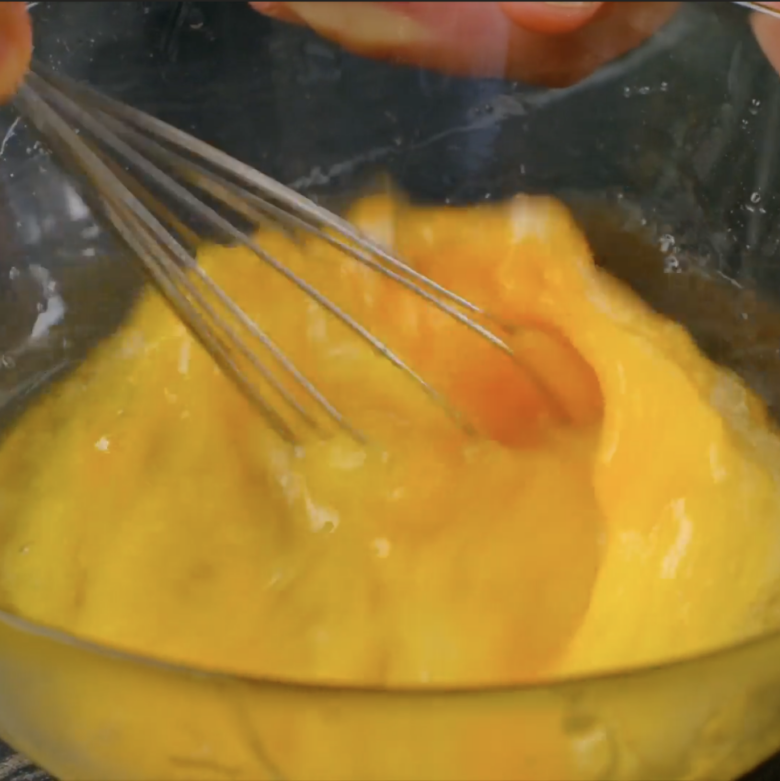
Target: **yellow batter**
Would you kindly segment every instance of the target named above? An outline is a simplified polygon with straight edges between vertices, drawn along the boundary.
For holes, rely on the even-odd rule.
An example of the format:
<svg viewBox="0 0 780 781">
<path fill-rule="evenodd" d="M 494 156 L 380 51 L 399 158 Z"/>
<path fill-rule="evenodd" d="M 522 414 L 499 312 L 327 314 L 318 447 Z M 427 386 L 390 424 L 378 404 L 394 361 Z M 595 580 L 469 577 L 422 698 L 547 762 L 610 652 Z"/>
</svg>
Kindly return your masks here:
<svg viewBox="0 0 780 781">
<path fill-rule="evenodd" d="M 0 448 L 0 607 L 115 647 L 211 669 L 281 677 L 379 683 L 469 684 L 521 681 L 689 655 L 760 631 L 770 625 L 780 572 L 780 445 L 759 401 L 736 378 L 705 360 L 683 329 L 663 319 L 595 266 L 584 238 L 562 205 L 550 199 L 522 197 L 500 206 L 458 209 L 412 207 L 386 195 L 358 201 L 349 217 L 424 272 L 519 327 L 510 340 L 526 369 L 419 299 L 312 237 L 297 244 L 281 234 L 261 232 L 258 243 L 351 312 L 448 397 L 480 433 L 467 435 L 405 375 L 243 248 L 203 247 L 202 266 L 270 333 L 371 443 L 364 447 L 338 431 L 294 449 L 280 439 L 218 369 L 153 291 L 144 296 L 129 321 L 70 378 L 28 412 Z"/>
</svg>

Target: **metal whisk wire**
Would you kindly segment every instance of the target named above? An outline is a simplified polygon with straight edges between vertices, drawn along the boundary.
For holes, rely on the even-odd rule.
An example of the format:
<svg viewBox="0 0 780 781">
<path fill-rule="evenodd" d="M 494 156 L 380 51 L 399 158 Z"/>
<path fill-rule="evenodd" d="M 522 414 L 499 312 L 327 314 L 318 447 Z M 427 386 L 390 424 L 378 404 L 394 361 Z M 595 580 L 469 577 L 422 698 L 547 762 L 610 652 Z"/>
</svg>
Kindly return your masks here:
<svg viewBox="0 0 780 781">
<path fill-rule="evenodd" d="M 771 16 L 780 20 L 780 10 L 761 2 L 754 2 L 737 0 L 733 0 L 733 4 L 740 6 L 765 15 Z"/>
<path fill-rule="evenodd" d="M 196 189 L 254 223 L 271 220 L 284 227 L 306 231 L 330 243 L 364 265 L 402 285 L 511 356 L 513 352 L 504 340 L 469 316 L 474 315 L 500 326 L 488 313 L 409 267 L 385 248 L 358 232 L 351 224 L 289 188 L 182 131 L 35 64 L 15 100 L 18 111 L 40 133 L 51 149 L 89 182 L 91 199 L 139 260 L 155 285 L 220 367 L 248 397 L 280 436 L 294 444 L 301 439 L 235 358 L 241 354 L 270 387 L 308 426 L 320 428 L 314 418 L 259 356 L 240 331 L 252 337 L 336 424 L 362 442 L 364 438 L 277 345 L 206 273 L 176 235 L 192 235 L 129 170 L 135 170 L 225 238 L 251 250 L 264 263 L 290 281 L 348 327 L 405 374 L 466 429 L 468 425 L 441 394 L 376 336 L 265 250 L 257 242 L 166 172 L 165 168 Z M 219 311 L 192 280 L 199 280 L 223 311 Z"/>
</svg>

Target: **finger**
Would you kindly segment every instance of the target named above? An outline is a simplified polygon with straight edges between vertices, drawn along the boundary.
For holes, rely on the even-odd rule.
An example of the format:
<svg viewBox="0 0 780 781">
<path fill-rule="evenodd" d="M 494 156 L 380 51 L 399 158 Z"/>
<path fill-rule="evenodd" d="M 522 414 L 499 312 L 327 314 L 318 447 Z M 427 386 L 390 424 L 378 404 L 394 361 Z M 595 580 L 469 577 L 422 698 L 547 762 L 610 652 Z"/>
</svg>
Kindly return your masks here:
<svg viewBox="0 0 780 781">
<path fill-rule="evenodd" d="M 429 26 L 426 17 L 431 17 L 423 6 L 438 5 L 429 3 L 385 2 L 290 2 L 273 4 L 285 7 L 273 9 L 277 18 L 284 18 L 307 25 L 326 38 L 336 41 L 349 50 L 362 55 L 379 58 L 403 56 L 404 51 L 431 43 L 436 24 Z M 453 3 L 441 3 L 442 8 L 451 7 Z"/>
<path fill-rule="evenodd" d="M 780 73 L 780 20 L 767 14 L 755 13 L 751 17 L 751 23 L 758 42 L 768 60 L 776 70 Z M 780 2 L 766 2 L 765 5 L 780 10 Z"/>
<path fill-rule="evenodd" d="M 346 49 L 359 55 L 440 70 L 462 76 L 502 76 L 550 86 L 565 86 L 583 78 L 605 63 L 637 46 L 654 32 L 674 13 L 678 3 L 650 2 L 623 2 L 593 3 L 575 10 L 558 5 L 557 10 L 549 3 L 449 2 L 293 2 L 271 4 L 271 13 L 277 17 L 306 24 L 323 36 L 339 43 Z"/>
<path fill-rule="evenodd" d="M 4 102 L 11 98 L 18 88 L 27 72 L 32 54 L 32 32 L 29 16 L 24 2 L 0 2 L 0 102 Z"/>
<path fill-rule="evenodd" d="M 283 21 L 301 24 L 302 23 L 298 16 L 287 7 L 287 3 L 281 2 L 250 2 L 249 4 L 251 7 L 269 17 Z"/>
<path fill-rule="evenodd" d="M 507 65 L 507 74 L 514 78 L 554 86 L 566 86 L 581 80 L 602 66 L 637 47 L 650 37 L 668 21 L 679 6 L 679 2 L 605 2 L 598 5 L 584 24 L 573 30 L 552 35 L 535 32 L 516 25 L 510 48 L 510 60 Z"/>
<path fill-rule="evenodd" d="M 512 22 L 527 30 L 548 34 L 568 33 L 581 27 L 589 22 L 604 3 L 598 2 L 499 2 L 498 5 Z"/>
</svg>

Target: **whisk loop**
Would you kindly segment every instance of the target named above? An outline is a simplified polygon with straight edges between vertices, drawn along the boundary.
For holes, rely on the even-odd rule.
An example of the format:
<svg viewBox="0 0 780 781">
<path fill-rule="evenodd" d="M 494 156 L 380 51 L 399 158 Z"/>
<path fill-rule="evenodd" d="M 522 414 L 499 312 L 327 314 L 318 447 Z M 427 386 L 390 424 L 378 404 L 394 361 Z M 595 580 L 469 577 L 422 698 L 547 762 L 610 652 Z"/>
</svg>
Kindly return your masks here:
<svg viewBox="0 0 780 781">
<path fill-rule="evenodd" d="M 343 219 L 286 186 L 180 130 L 35 64 L 17 95 L 15 104 L 21 115 L 35 127 L 55 153 L 93 185 L 87 194 L 141 263 L 158 290 L 225 373 L 236 383 L 279 435 L 292 444 L 302 439 L 276 405 L 285 404 L 309 427 L 321 431 L 321 425 L 257 353 L 253 339 L 331 420 L 360 442 L 366 440 L 285 353 L 200 267 L 191 251 L 176 236 L 197 238 L 131 171 L 138 173 L 225 239 L 241 244 L 365 340 L 372 348 L 413 380 L 429 397 L 468 431 L 470 427 L 448 400 L 376 336 L 265 249 L 165 170 L 254 224 L 270 220 L 283 227 L 309 232 L 354 258 L 358 262 L 410 290 L 508 355 L 514 355 L 506 342 L 472 316 L 510 330 L 479 307 L 416 271 Z M 236 357 L 241 355 L 274 392 L 277 400 L 269 399 Z M 215 300 L 208 300 L 194 280 L 198 280 Z"/>
</svg>

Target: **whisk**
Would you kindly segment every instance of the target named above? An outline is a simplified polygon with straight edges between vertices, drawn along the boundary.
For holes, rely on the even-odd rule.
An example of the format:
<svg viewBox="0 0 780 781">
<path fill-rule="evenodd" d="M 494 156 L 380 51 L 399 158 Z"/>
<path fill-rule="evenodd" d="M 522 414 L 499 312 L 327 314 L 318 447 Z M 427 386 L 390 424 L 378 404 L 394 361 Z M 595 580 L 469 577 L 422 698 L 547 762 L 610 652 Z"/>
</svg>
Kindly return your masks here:
<svg viewBox="0 0 780 781">
<path fill-rule="evenodd" d="M 762 2 L 753 2 L 746 0 L 733 0 L 733 4 L 749 9 L 753 11 L 780 19 L 780 11 Z"/>
<path fill-rule="evenodd" d="M 330 419 L 362 443 L 364 437 L 258 325 L 202 270 L 188 245 L 197 244 L 197 237 L 175 214 L 183 208 L 228 242 L 241 244 L 355 332 L 382 356 L 415 381 L 425 393 L 467 429 L 469 425 L 444 396 L 370 331 L 273 256 L 233 220 L 211 206 L 203 196 L 214 199 L 233 216 L 257 224 L 270 221 L 283 228 L 310 232 L 351 256 L 355 260 L 418 295 L 510 356 L 513 349 L 495 332 L 508 328 L 477 306 L 421 274 L 340 217 L 284 185 L 186 133 L 142 112 L 110 98 L 34 63 L 14 102 L 18 112 L 36 129 L 66 169 L 81 175 L 88 185 L 85 195 L 93 208 L 112 226 L 187 328 L 279 434 L 294 445 L 301 439 L 277 405 L 286 404 L 309 428 L 322 429 L 307 405 L 294 395 L 271 367 L 279 368 L 305 391 L 304 398 L 322 408 Z M 152 194 L 145 181 L 170 198 L 171 209 Z M 493 331 L 476 320 L 497 325 Z M 195 279 L 211 294 L 205 297 Z"/>
</svg>

